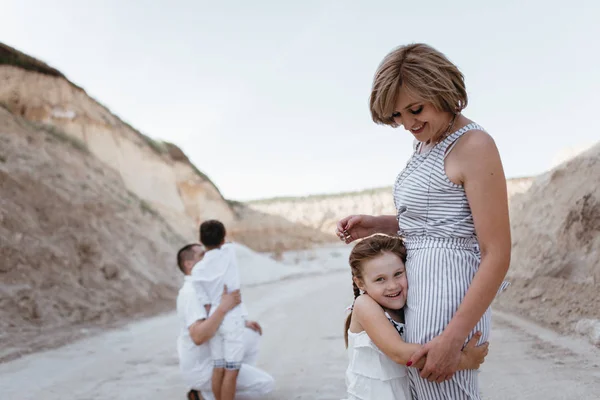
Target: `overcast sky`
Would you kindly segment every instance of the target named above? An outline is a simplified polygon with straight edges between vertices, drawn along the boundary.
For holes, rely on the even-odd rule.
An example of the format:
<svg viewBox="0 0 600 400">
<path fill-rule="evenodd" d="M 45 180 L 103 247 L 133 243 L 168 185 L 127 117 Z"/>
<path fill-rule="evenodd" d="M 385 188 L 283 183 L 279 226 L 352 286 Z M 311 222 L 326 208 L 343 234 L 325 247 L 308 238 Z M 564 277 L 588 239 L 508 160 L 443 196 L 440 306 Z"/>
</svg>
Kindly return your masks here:
<svg viewBox="0 0 600 400">
<path fill-rule="evenodd" d="M 211 177 L 227 198 L 242 200 L 278 196 L 339 192 L 391 185 L 411 153 L 412 136 L 405 130 L 374 125 L 369 117 L 368 100 L 373 75 L 381 59 L 396 45 L 423 41 L 443 51 L 465 73 L 470 102 L 464 114 L 484 126 L 497 141 L 508 177 L 528 176 L 548 169 L 562 149 L 588 145 L 600 139 L 597 123 L 600 86 L 600 54 L 598 50 L 600 1 L 455 1 L 411 2 L 389 1 L 134 1 L 2 0 L 1 41 L 52 65 L 127 122 L 149 136 L 178 144 L 199 168 Z"/>
</svg>

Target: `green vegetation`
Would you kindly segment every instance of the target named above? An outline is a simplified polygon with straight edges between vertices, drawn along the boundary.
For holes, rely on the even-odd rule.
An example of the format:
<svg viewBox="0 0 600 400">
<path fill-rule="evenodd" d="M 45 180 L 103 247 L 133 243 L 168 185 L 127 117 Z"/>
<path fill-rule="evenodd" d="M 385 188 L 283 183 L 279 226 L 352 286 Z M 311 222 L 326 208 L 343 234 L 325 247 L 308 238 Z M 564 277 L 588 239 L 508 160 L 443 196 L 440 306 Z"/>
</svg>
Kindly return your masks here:
<svg viewBox="0 0 600 400">
<path fill-rule="evenodd" d="M 243 207 L 244 205 L 244 203 L 239 201 L 233 200 L 226 200 L 226 201 L 230 207 Z"/>
<path fill-rule="evenodd" d="M 164 142 L 160 141 L 157 141 L 144 134 L 140 133 L 140 134 L 142 138 L 150 147 L 156 154 L 161 155 L 166 154 L 168 151 L 167 147 L 166 147 Z"/>
<path fill-rule="evenodd" d="M 143 213 L 147 213 L 152 215 L 162 220 L 162 216 L 160 216 L 158 212 L 153 208 L 152 208 L 150 204 L 144 200 L 140 200 L 140 208 Z"/>
<path fill-rule="evenodd" d="M 64 75 L 59 71 L 49 66 L 45 63 L 21 52 L 11 47 L 0 42 L 0 65 L 10 65 L 24 69 L 52 76 L 61 77 L 66 79 Z"/>
<path fill-rule="evenodd" d="M 219 194 L 223 197 L 218 188 L 209 178 L 206 174 L 202 173 L 187 157 L 177 146 L 167 142 L 155 140 L 137 130 L 131 125 L 113 113 L 104 105 L 90 96 L 90 99 L 103 108 L 125 126 L 137 135 L 159 156 L 168 155 L 175 161 L 187 162 L 199 177 L 213 185 Z M 11 65 L 19 68 L 65 79 L 74 87 L 82 91 L 83 89 L 69 81 L 61 72 L 43 62 L 25 54 L 12 47 L 0 42 L 0 65 Z M 78 139 L 68 135 L 55 126 L 43 124 L 38 124 L 22 119 L 30 124 L 49 133 L 58 139 L 71 145 L 78 150 L 90 153 L 85 143 Z M 6 104 L 0 104 L 0 107 L 4 108 L 10 112 L 11 111 Z"/>
<path fill-rule="evenodd" d="M 113 115 L 124 125 L 136 134 L 159 156 L 168 155 L 172 160 L 189 164 L 196 174 L 202 179 L 210 183 L 217 191 L 224 200 L 224 198 L 217 186 L 207 175 L 202 172 L 194 165 L 180 148 L 174 144 L 169 142 L 156 140 L 142 133 L 116 115 L 111 113 Z M 95 101 L 109 112 L 110 110 L 95 100 Z"/>
<path fill-rule="evenodd" d="M 193 163 L 189 162 L 189 164 L 197 175 L 202 178 L 202 179 L 207 181 L 215 187 L 219 193 L 220 194 L 221 194 L 217 186 L 211 180 L 208 176 L 199 170 Z"/>
<path fill-rule="evenodd" d="M 86 144 L 81 140 L 66 133 L 57 127 L 53 125 L 29 122 L 32 126 L 36 128 L 45 131 L 58 140 L 71 146 L 77 150 L 87 154 L 90 154 L 89 149 Z"/>
<path fill-rule="evenodd" d="M 343 197 L 365 195 L 369 195 L 387 191 L 391 196 L 392 186 L 387 186 L 385 187 L 373 188 L 360 191 L 325 194 L 319 194 L 304 196 L 291 196 L 277 197 L 262 199 L 258 199 L 244 202 L 250 204 L 263 204 L 281 201 L 285 202 L 287 201 L 312 200 L 316 200 L 331 199 Z"/>
<path fill-rule="evenodd" d="M 336 199 L 336 198 L 352 196 L 369 195 L 384 192 L 388 192 L 391 196 L 392 186 L 372 188 L 359 191 L 325 194 L 319 194 L 304 196 L 285 196 L 251 200 L 243 202 L 249 204 L 264 204 L 276 202 L 287 202 L 311 200 Z M 517 177 L 515 178 L 507 178 L 507 183 L 523 180 L 530 180 L 532 177 Z M 228 200 L 230 204 L 235 202 Z"/>
<path fill-rule="evenodd" d="M 90 153 L 89 149 L 86 144 L 86 143 L 81 140 L 66 133 L 58 127 L 53 125 L 31 121 L 19 115 L 13 114 L 5 103 L 0 102 L 0 107 L 5 109 L 9 112 L 19 121 L 22 126 L 35 130 L 41 130 L 47 133 L 59 141 L 65 143 L 86 154 Z"/>
</svg>

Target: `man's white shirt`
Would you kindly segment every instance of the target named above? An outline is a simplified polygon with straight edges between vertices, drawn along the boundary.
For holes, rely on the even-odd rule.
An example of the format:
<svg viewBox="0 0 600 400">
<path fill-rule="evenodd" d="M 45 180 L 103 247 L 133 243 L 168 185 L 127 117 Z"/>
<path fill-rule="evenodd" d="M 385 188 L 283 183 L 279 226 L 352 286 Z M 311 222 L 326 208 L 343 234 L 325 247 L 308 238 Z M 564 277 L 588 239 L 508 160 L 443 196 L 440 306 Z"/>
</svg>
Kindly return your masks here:
<svg viewBox="0 0 600 400">
<path fill-rule="evenodd" d="M 194 344 L 189 333 L 189 327 L 197 321 L 208 318 L 205 308 L 198 300 L 194 287 L 191 276 L 185 276 L 183 285 L 179 292 L 177 299 L 177 312 L 179 324 L 179 331 L 177 346 L 180 363 L 180 369 L 187 387 L 202 391 L 202 396 L 208 400 L 214 400 L 211 390 L 211 383 L 213 368 L 213 363 L 208 343 L 198 345 Z M 246 351 L 237 381 L 236 400 L 249 399 L 261 399 L 273 390 L 274 380 L 269 374 L 253 366 L 258 356 L 258 350 L 259 334 L 247 328 L 244 340 Z"/>
<path fill-rule="evenodd" d="M 197 321 L 206 319 L 208 316 L 205 309 L 198 300 L 194 287 L 192 283 L 191 276 L 185 276 L 183 285 L 179 292 L 177 299 L 177 312 L 179 323 L 179 333 L 177 346 L 180 363 L 180 370 L 184 376 L 184 380 L 192 387 L 199 387 L 207 381 L 210 381 L 212 376 L 212 360 L 210 350 L 208 344 L 197 345 L 193 342 L 189 333 L 189 327 Z"/>
</svg>

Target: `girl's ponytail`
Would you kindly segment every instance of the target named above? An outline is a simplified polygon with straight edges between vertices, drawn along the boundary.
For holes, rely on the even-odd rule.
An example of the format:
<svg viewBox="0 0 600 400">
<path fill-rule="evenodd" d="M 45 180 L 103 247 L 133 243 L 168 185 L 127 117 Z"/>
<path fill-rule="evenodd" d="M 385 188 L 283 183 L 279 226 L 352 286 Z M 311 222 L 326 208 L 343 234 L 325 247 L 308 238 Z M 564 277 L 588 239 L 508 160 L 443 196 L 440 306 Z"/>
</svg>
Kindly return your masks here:
<svg viewBox="0 0 600 400">
<path fill-rule="evenodd" d="M 351 307 L 350 306 L 350 311 L 347 317 L 345 325 L 344 337 L 345 341 L 346 349 L 348 346 L 348 331 L 350 326 L 354 301 L 353 302 L 353 303 Z M 354 299 L 355 301 L 358 296 L 360 296 L 360 290 L 356 284 L 353 279 L 353 282 Z"/>
</svg>

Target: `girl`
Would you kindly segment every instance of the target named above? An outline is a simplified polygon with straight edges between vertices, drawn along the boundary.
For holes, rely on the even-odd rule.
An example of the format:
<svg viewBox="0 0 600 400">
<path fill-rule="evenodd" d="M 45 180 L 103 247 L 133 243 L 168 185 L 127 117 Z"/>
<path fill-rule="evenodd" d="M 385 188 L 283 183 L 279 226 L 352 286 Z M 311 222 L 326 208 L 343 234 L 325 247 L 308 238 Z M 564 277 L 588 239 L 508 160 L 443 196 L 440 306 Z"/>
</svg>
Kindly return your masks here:
<svg viewBox="0 0 600 400">
<path fill-rule="evenodd" d="M 347 319 L 345 337 L 349 355 L 349 364 L 346 374 L 348 400 L 366 399 L 387 400 L 411 400 L 411 396 L 406 366 L 410 357 L 422 347 L 420 345 L 405 343 L 402 338 L 404 328 L 402 310 L 405 304 L 408 286 L 405 271 L 406 249 L 400 239 L 382 235 L 375 235 L 362 241 L 355 246 L 350 256 L 350 261 L 355 299 L 351 312 Z M 488 344 L 474 347 L 479 336 L 475 335 L 462 352 L 459 369 L 477 369 L 483 361 L 488 350 Z M 422 360 L 415 367 L 420 368 L 424 364 Z"/>
</svg>

